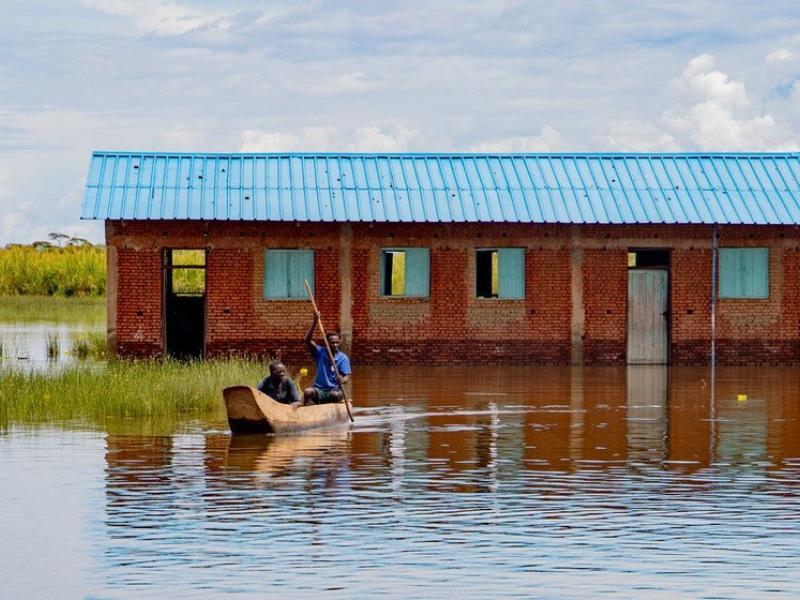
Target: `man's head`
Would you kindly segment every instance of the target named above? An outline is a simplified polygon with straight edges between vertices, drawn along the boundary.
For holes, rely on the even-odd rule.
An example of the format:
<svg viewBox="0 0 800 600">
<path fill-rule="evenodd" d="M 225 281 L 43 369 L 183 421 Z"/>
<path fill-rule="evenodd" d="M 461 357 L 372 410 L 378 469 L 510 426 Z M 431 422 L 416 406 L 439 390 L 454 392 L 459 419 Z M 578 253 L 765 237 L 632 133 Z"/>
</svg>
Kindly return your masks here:
<svg viewBox="0 0 800 600">
<path fill-rule="evenodd" d="M 286 378 L 286 367 L 282 362 L 278 361 L 272 361 L 269 365 L 270 376 L 277 380 Z"/>
<path fill-rule="evenodd" d="M 331 349 L 332 353 L 335 354 L 340 348 L 341 343 L 341 339 L 339 334 L 335 332 L 327 332 L 327 339 Z"/>
</svg>

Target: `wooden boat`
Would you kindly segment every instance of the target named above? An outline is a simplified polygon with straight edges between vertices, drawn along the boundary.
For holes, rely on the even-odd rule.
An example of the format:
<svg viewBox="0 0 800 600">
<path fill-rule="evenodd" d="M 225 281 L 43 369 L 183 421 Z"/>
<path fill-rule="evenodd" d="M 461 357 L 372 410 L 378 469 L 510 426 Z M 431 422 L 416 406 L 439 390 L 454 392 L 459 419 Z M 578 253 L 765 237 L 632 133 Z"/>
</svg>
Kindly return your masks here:
<svg viewBox="0 0 800 600">
<path fill-rule="evenodd" d="M 234 386 L 223 389 L 223 393 L 230 430 L 235 434 L 270 433 L 287 433 L 346 424 L 349 420 L 347 408 L 343 402 L 299 407 L 295 407 L 278 402 L 254 388 L 249 386 Z"/>
</svg>

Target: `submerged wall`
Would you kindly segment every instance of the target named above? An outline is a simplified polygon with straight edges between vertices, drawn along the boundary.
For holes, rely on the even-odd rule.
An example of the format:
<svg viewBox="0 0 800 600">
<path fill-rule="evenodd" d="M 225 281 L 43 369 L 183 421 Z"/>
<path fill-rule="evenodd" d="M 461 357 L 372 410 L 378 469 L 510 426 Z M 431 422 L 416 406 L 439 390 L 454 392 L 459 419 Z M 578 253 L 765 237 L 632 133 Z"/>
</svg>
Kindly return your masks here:
<svg viewBox="0 0 800 600">
<path fill-rule="evenodd" d="M 164 352 L 162 252 L 164 248 L 207 248 L 206 355 L 249 353 L 281 356 L 288 361 L 306 360 L 302 339 L 311 319 L 308 301 L 264 299 L 263 289 L 265 248 L 312 248 L 315 252 L 314 277 L 319 306 L 328 330 L 340 330 L 356 363 L 549 363 L 624 364 L 627 334 L 627 255 L 629 248 L 657 248 L 670 250 L 670 361 L 677 364 L 704 363 L 710 358 L 711 226 L 593 226 L 494 224 L 372 224 L 143 221 L 129 222 L 112 221 L 107 224 L 109 259 L 109 332 L 110 346 L 122 356 L 160 355 Z M 800 360 L 800 231 L 793 227 L 720 226 L 720 246 L 767 246 L 770 250 L 770 288 L 767 300 L 720 300 L 717 317 L 717 349 L 721 363 L 792 363 Z M 516 300 L 476 298 L 475 248 L 524 247 L 525 298 Z M 426 298 L 393 298 L 380 296 L 380 248 L 423 247 L 430 248 L 430 295 Z"/>
</svg>

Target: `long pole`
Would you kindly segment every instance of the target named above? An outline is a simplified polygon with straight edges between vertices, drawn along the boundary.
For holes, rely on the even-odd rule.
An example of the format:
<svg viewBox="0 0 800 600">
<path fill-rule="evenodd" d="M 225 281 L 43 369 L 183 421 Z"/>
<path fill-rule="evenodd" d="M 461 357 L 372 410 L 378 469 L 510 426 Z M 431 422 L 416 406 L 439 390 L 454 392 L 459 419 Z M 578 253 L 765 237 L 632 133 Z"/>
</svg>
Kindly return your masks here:
<svg viewBox="0 0 800 600">
<path fill-rule="evenodd" d="M 306 279 L 304 283 L 315 314 L 317 315 L 317 322 L 324 341 L 325 347 L 336 377 L 337 377 L 337 382 L 340 378 L 340 374 L 336 365 L 333 354 L 328 341 L 326 333 L 323 326 L 321 316 L 319 312 L 312 292 L 309 284 Z M 349 402 L 348 400 L 343 385 L 340 388 L 350 421 L 354 422 Z"/>
</svg>

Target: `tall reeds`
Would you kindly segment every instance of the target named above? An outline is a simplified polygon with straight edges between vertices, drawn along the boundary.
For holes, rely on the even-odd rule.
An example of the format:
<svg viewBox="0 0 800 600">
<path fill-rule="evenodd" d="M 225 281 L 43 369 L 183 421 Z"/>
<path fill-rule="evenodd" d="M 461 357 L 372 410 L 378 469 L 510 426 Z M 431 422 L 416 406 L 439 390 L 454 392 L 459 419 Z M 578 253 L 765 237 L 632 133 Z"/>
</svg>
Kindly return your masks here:
<svg viewBox="0 0 800 600">
<path fill-rule="evenodd" d="M 93 358 L 94 359 L 103 359 L 106 355 L 106 336 L 105 332 L 83 332 L 74 335 L 72 340 L 71 349 L 72 355 L 79 359 Z"/>
<path fill-rule="evenodd" d="M 48 332 L 45 337 L 46 354 L 49 359 L 55 359 L 59 357 L 60 353 L 60 343 L 59 336 L 57 332 Z"/>
<path fill-rule="evenodd" d="M 247 383 L 255 386 L 267 372 L 266 363 L 234 359 L 184 363 L 173 361 L 155 361 L 113 362 L 106 365 L 79 362 L 55 372 L 45 373 L 35 371 L 9 370 L 0 371 L 0 424 L 11 422 L 79 421 L 95 422 L 111 417 L 198 417 L 224 419 L 224 409 L 221 391 L 226 386 Z"/>
<path fill-rule="evenodd" d="M 106 277 L 105 247 L 88 245 L 61 247 L 39 247 L 15 245 L 0 249 L 0 295 L 81 296 L 91 296 L 96 297 L 105 295 Z"/>
</svg>

